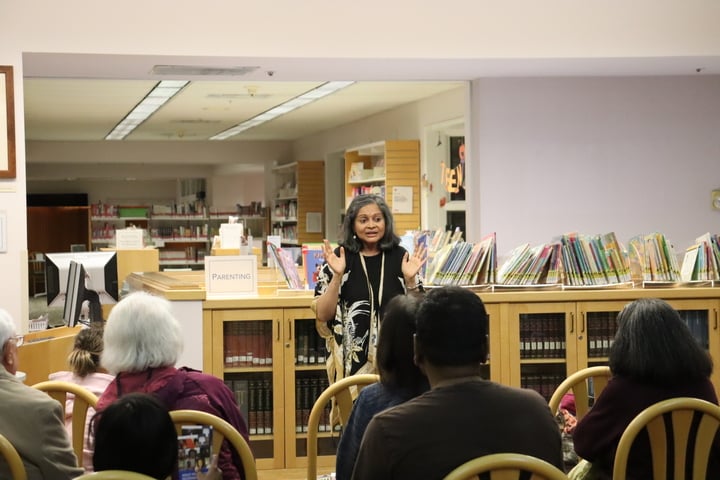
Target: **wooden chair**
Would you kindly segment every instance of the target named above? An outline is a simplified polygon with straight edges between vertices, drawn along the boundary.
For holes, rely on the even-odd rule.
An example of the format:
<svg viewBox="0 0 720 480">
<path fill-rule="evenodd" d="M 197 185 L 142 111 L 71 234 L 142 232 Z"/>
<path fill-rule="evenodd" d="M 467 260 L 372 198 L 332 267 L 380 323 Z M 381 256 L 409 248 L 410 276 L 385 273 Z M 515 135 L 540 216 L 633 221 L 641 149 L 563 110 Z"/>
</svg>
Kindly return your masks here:
<svg viewBox="0 0 720 480">
<path fill-rule="evenodd" d="M 66 381 L 51 380 L 34 384 L 32 387 L 47 393 L 61 404 L 64 416 L 65 412 L 67 397 L 69 393 L 74 395 L 72 419 L 72 434 L 71 443 L 77 458 L 78 466 L 83 467 L 83 454 L 85 442 L 85 434 L 88 412 L 89 408 L 95 408 L 98 400 L 97 396 L 82 386 Z"/>
<path fill-rule="evenodd" d="M 155 480 L 154 478 L 137 472 L 121 470 L 106 470 L 102 471 L 89 473 L 76 477 L 76 480 Z"/>
<path fill-rule="evenodd" d="M 652 457 L 653 479 L 662 479 L 685 480 L 706 478 L 706 472 L 715 437 L 720 426 L 720 407 L 707 401 L 694 398 L 681 397 L 661 401 L 647 408 L 635 417 L 626 428 L 619 441 L 613 467 L 613 478 L 624 479 L 626 475 L 629 453 L 634 442 L 640 432 L 646 430 L 649 437 Z M 671 453 L 673 461 L 673 471 L 668 471 L 668 458 Z M 686 464 L 689 459 L 692 469 L 690 476 L 686 476 Z M 697 422 L 697 428 L 693 427 L 693 422 Z M 668 422 L 673 427 L 668 429 Z"/>
<path fill-rule="evenodd" d="M 354 400 L 353 390 L 356 390 L 379 381 L 379 376 L 375 374 L 356 374 L 342 379 L 328 386 L 315 401 L 309 415 L 307 437 L 307 479 L 317 479 L 317 439 L 320 419 L 327 404 L 334 398 L 336 407 L 338 411 L 341 425 L 346 424 L 349 418 Z"/>
<path fill-rule="evenodd" d="M 578 421 L 589 411 L 590 405 L 589 384 L 588 380 L 592 378 L 592 382 L 594 393 L 594 397 L 597 398 L 607 384 L 612 374 L 609 367 L 605 366 L 596 366 L 582 369 L 568 376 L 555 390 L 549 402 L 549 406 L 552 413 L 556 414 L 560 405 L 563 396 L 571 391 L 574 395 L 575 399 L 576 417 Z"/>
<path fill-rule="evenodd" d="M 23 462 L 17 451 L 7 438 L 0 433 L 0 454 L 5 460 L 9 468 L 12 480 L 27 480 L 27 473 Z"/>
<path fill-rule="evenodd" d="M 227 439 L 230 444 L 239 454 L 243 467 L 245 480 L 258 480 L 257 470 L 254 456 L 247 442 L 237 430 L 229 423 L 223 419 L 215 415 L 205 412 L 193 410 L 174 410 L 169 412 L 179 434 L 183 425 L 209 425 L 213 427 L 212 440 L 212 453 L 217 454 L 220 450 L 223 440 Z"/>
<path fill-rule="evenodd" d="M 468 480 L 477 478 L 478 474 L 489 473 L 489 480 L 518 480 L 522 478 L 529 478 L 533 480 L 568 480 L 566 474 L 555 466 L 541 459 L 528 455 L 516 453 L 496 453 L 472 459 L 460 465 L 445 476 L 443 480 Z M 531 473 L 530 477 L 522 476 L 526 472 Z"/>
</svg>

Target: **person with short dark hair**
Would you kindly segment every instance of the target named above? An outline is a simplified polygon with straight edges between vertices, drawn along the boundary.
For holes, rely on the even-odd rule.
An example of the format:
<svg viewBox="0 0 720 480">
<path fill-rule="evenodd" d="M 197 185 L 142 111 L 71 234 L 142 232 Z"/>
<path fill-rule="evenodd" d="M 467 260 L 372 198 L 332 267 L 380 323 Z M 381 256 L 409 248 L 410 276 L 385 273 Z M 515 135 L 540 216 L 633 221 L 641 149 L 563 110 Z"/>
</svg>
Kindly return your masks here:
<svg viewBox="0 0 720 480">
<path fill-rule="evenodd" d="M 142 393 L 128 393 L 113 402 L 93 417 L 91 424 L 91 433 L 94 438 L 93 464 L 95 471 L 112 470 L 123 470 L 141 473 L 159 480 L 166 479 L 174 473 L 177 467 L 178 455 L 178 445 L 176 429 L 167 409 L 158 399 L 151 395 Z"/>
<path fill-rule="evenodd" d="M 425 245 L 418 245 L 410 255 L 400 244 L 400 239 L 394 229 L 393 216 L 385 200 L 381 196 L 368 194 L 355 196 L 346 210 L 339 247 L 333 249 L 328 240 L 324 240 L 323 251 L 325 260 L 316 284 L 313 308 L 316 314 L 316 327 L 319 334 L 327 339 L 331 357 L 329 364 L 329 379 L 331 383 L 357 373 L 375 373 L 374 356 L 379 327 L 378 321 L 390 299 L 418 287 L 417 275 L 426 259 Z"/>
<path fill-rule="evenodd" d="M 718 399 L 710 378 L 713 368 L 712 358 L 698 343 L 677 311 L 664 300 L 649 298 L 635 300 L 624 307 L 617 317 L 618 328 L 609 354 L 609 365 L 613 376 L 595 402 L 593 407 L 576 425 L 573 437 L 576 454 L 591 464 L 593 478 L 611 478 L 615 453 L 620 437 L 630 422 L 644 409 L 660 401 L 676 397 L 695 397 L 718 405 Z M 628 478 L 652 478 L 652 468 L 649 441 L 640 435 L 633 446 L 628 463 Z M 707 478 L 720 478 L 720 450 L 716 443 L 715 454 L 711 454 Z M 578 467 L 578 471 L 588 467 L 582 462 Z"/>
<path fill-rule="evenodd" d="M 404 403 L 377 414 L 370 422 L 364 435 L 352 477 L 357 480 L 407 478 L 440 479 L 462 463 L 474 458 L 495 453 L 520 453 L 543 459 L 562 470 L 563 466 L 560 432 L 545 400 L 535 391 L 505 386 L 482 378 L 481 366 L 488 358 L 488 317 L 483 303 L 477 294 L 461 287 L 444 287 L 430 290 L 423 299 L 416 313 L 415 362 L 428 378 L 431 390 Z"/>
<path fill-rule="evenodd" d="M 100 363 L 116 376 L 99 399 L 96 408 L 99 412 L 118 398 L 132 392 L 151 393 L 162 401 L 168 410 L 190 409 L 203 411 L 217 416 L 230 423 L 248 442 L 249 438 L 246 420 L 242 416 L 232 391 L 219 378 L 186 367 L 176 368 L 175 364 L 183 345 L 181 328 L 168 300 L 139 290 L 126 296 L 112 309 L 105 327 L 104 348 Z M 237 451 L 224 441 L 219 453 L 218 466 L 222 471 L 224 480 L 236 480 L 244 478 L 242 461 Z"/>
<path fill-rule="evenodd" d="M 398 295 L 389 302 L 381 320 L 377 351 L 377 365 L 381 381 L 363 388 L 354 404 L 348 423 L 344 426 L 337 450 L 336 465 L 336 479 L 345 480 L 350 478 L 364 432 L 370 420 L 376 413 L 404 402 L 421 394 L 430 388 L 427 379 L 413 361 L 413 335 L 415 331 L 415 313 L 421 299 L 420 295 Z"/>
</svg>

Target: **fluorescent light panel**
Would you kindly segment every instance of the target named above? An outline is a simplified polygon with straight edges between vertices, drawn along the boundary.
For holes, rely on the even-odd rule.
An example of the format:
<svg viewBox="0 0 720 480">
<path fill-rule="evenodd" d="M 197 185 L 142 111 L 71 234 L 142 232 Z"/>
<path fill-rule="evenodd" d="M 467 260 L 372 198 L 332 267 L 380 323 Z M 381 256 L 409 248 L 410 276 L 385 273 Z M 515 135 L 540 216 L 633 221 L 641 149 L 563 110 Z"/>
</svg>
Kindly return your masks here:
<svg viewBox="0 0 720 480">
<path fill-rule="evenodd" d="M 211 137 L 210 140 L 224 140 L 280 116 L 290 112 L 300 107 L 317 100 L 337 91 L 352 85 L 355 81 L 330 81 L 274 107 L 217 134 Z"/>
<path fill-rule="evenodd" d="M 105 138 L 107 140 L 122 140 L 183 88 L 189 83 L 189 81 L 167 80 L 159 82 L 145 97 L 140 103 L 123 118 Z"/>
</svg>

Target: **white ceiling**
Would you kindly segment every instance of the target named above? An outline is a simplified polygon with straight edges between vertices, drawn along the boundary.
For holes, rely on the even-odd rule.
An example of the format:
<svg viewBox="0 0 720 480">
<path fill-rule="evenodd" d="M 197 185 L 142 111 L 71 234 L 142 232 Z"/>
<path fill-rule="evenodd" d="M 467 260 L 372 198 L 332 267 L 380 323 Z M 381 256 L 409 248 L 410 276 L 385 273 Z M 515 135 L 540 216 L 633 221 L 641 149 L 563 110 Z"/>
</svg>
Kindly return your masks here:
<svg viewBox="0 0 720 480">
<path fill-rule="evenodd" d="M 101 141 L 113 128 L 156 84 L 158 80 L 127 80 L 48 78 L 25 78 L 24 85 L 26 141 Z M 239 123 L 318 86 L 324 82 L 215 81 L 194 80 L 127 137 L 125 141 L 144 141 L 167 140 L 183 141 L 204 140 Z M 460 82 L 368 82 L 356 83 L 340 91 L 231 138 L 225 141 L 262 140 L 294 140 L 348 123 L 461 86 Z"/>
<path fill-rule="evenodd" d="M 690 75 L 700 69 L 703 74 L 720 74 L 720 57 L 693 57 L 546 59 L 278 59 L 213 57 L 166 57 L 146 55 L 117 55 L 25 53 L 23 59 L 26 140 L 100 141 L 145 95 L 161 79 L 192 80 L 187 87 L 127 137 L 126 141 L 151 140 L 204 140 L 221 131 L 330 80 L 358 80 L 351 87 L 231 138 L 227 141 L 258 140 L 292 140 L 341 125 L 458 87 L 464 81 L 491 76 L 595 76 L 640 75 Z M 199 75 L 158 74 L 156 67 L 162 65 L 187 66 L 221 69 L 249 66 L 254 68 L 249 73 L 237 75 L 214 71 Z"/>
</svg>

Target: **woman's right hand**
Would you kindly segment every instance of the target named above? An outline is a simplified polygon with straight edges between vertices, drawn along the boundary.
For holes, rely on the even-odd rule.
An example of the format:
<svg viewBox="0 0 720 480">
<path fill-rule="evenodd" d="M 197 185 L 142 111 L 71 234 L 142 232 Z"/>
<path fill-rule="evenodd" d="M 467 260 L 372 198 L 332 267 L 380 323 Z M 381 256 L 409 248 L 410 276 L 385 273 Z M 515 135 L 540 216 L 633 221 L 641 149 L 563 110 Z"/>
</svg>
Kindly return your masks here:
<svg viewBox="0 0 720 480">
<path fill-rule="evenodd" d="M 346 266 L 344 247 L 339 247 L 339 256 L 335 252 L 327 239 L 324 239 L 323 244 L 323 252 L 325 260 L 333 272 L 333 276 L 341 276 L 344 274 Z"/>
</svg>

